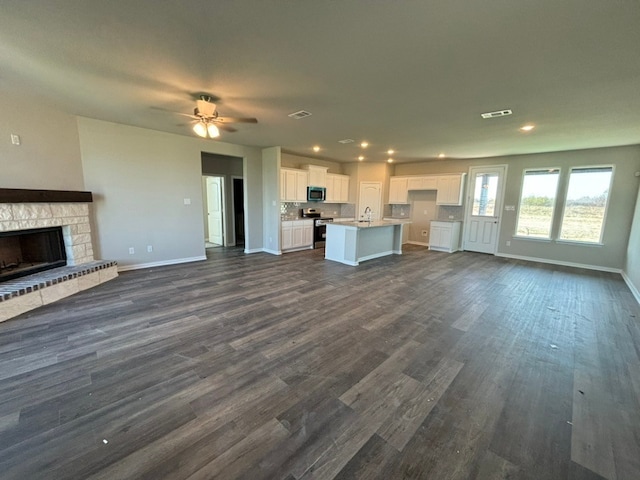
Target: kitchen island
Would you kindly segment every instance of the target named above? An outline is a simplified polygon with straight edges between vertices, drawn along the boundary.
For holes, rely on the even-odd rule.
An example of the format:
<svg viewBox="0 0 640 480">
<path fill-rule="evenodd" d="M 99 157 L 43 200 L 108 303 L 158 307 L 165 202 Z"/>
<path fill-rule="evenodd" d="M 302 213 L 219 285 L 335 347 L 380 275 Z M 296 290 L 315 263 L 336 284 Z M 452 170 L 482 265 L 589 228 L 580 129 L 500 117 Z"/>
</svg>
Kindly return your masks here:
<svg viewBox="0 0 640 480">
<path fill-rule="evenodd" d="M 325 259 L 334 261 L 353 266 L 357 266 L 360 262 L 392 254 L 402 254 L 402 234 L 403 226 L 412 222 L 397 220 L 379 220 L 377 221 L 356 221 L 327 223 L 325 254 Z"/>
</svg>

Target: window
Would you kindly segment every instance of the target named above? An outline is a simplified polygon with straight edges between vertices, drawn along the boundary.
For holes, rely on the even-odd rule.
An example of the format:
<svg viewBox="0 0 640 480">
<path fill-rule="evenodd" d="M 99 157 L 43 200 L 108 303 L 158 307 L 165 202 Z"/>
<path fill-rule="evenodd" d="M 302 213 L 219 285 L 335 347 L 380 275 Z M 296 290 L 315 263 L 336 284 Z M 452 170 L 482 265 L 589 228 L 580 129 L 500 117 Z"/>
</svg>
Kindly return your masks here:
<svg viewBox="0 0 640 480">
<path fill-rule="evenodd" d="M 601 243 L 602 232 L 608 201 L 608 196 L 614 167 L 608 166 L 606 167 L 596 167 L 572 168 L 570 173 L 569 182 L 563 214 L 560 238 L 561 240 L 593 243 Z"/>
<path fill-rule="evenodd" d="M 560 171 L 556 169 L 545 169 L 543 170 L 525 170 L 519 207 L 517 223 L 516 235 L 520 236 L 550 239 Z"/>
<path fill-rule="evenodd" d="M 497 193 L 499 174 L 495 173 L 479 173 L 476 177 L 476 184 L 474 190 L 472 211 L 472 215 L 477 216 L 495 216 L 495 208 Z"/>
</svg>

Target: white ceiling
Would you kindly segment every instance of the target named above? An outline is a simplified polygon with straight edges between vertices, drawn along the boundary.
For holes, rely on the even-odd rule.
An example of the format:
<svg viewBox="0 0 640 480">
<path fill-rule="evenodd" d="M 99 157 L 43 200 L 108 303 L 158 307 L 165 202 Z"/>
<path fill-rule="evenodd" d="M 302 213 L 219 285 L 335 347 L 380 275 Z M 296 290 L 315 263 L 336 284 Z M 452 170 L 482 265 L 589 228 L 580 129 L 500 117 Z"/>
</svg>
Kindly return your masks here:
<svg viewBox="0 0 640 480">
<path fill-rule="evenodd" d="M 73 114 L 191 136 L 188 119 L 170 112 L 192 113 L 198 92 L 218 96 L 221 115 L 256 116 L 259 124 L 240 124 L 236 133 L 222 133 L 222 141 L 262 147 L 278 145 L 293 153 L 312 155 L 311 145 L 321 145 L 321 157 L 353 162 L 360 152 L 357 144 L 339 145 L 338 139 L 368 140 L 367 161 L 385 161 L 387 148 L 394 148 L 396 162 L 433 159 L 441 152 L 457 158 L 480 157 L 633 144 L 640 144 L 640 0 L 346 0 L 335 2 L 312 0 L 204 0 L 172 1 L 2 0 L 0 7 L 0 89 L 11 94 L 33 96 Z M 481 112 L 512 108 L 513 116 L 482 120 Z M 286 115 L 304 108 L 313 115 L 298 121 Z M 529 121 L 538 127 L 526 135 L 517 129 Z"/>
</svg>

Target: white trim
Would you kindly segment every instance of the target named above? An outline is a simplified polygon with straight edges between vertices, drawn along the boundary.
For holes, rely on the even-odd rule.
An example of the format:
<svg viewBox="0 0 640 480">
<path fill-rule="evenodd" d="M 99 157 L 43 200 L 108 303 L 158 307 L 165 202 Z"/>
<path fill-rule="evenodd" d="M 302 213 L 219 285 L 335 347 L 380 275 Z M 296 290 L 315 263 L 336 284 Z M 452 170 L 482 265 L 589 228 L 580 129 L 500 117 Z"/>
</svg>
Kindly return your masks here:
<svg viewBox="0 0 640 480">
<path fill-rule="evenodd" d="M 414 245 L 425 246 L 425 247 L 429 247 L 429 244 L 425 242 L 407 241 L 406 243 Z"/>
<path fill-rule="evenodd" d="M 365 261 L 390 255 L 396 253 L 395 251 L 391 250 L 388 251 L 376 253 L 369 255 L 364 256 L 357 259 L 359 263 L 360 262 Z"/>
<path fill-rule="evenodd" d="M 562 266 L 566 266 L 606 272 L 615 273 L 622 273 L 622 270 L 618 268 L 605 267 L 601 266 L 584 264 L 554 260 L 544 259 L 545 258 L 532 257 L 508 254 L 500 253 L 496 253 L 495 256 L 542 263 Z"/>
<path fill-rule="evenodd" d="M 625 282 L 629 288 L 632 294 L 638 303 L 639 305 L 640 303 L 640 292 L 637 287 L 633 284 L 631 280 L 623 269 L 621 273 L 621 274 Z"/>
<path fill-rule="evenodd" d="M 247 254 L 260 253 L 266 251 L 262 248 L 246 249 L 245 247 L 244 253 Z M 246 242 L 246 239 L 245 240 Z"/>
<path fill-rule="evenodd" d="M 168 260 L 141 264 L 127 265 L 122 266 L 118 265 L 118 272 L 122 272 L 126 271 L 142 269 L 155 267 L 172 265 L 192 262 L 203 261 L 207 259 L 206 256 L 197 256 L 199 257 L 194 257 L 175 259 Z"/>
<path fill-rule="evenodd" d="M 281 255 L 282 253 L 281 251 L 268 249 L 264 248 L 265 249 L 261 249 L 262 252 L 274 255 Z"/>
</svg>

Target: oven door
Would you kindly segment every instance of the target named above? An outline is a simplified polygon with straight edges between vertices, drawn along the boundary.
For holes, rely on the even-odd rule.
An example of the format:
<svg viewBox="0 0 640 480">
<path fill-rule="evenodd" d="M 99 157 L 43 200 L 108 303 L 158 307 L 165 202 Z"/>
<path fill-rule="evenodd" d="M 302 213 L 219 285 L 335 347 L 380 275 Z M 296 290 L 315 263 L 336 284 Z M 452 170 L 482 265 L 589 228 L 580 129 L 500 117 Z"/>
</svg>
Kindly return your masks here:
<svg viewBox="0 0 640 480">
<path fill-rule="evenodd" d="M 320 222 L 316 221 L 314 227 L 314 248 L 324 248 L 326 239 L 326 225 L 324 222 Z"/>
</svg>

